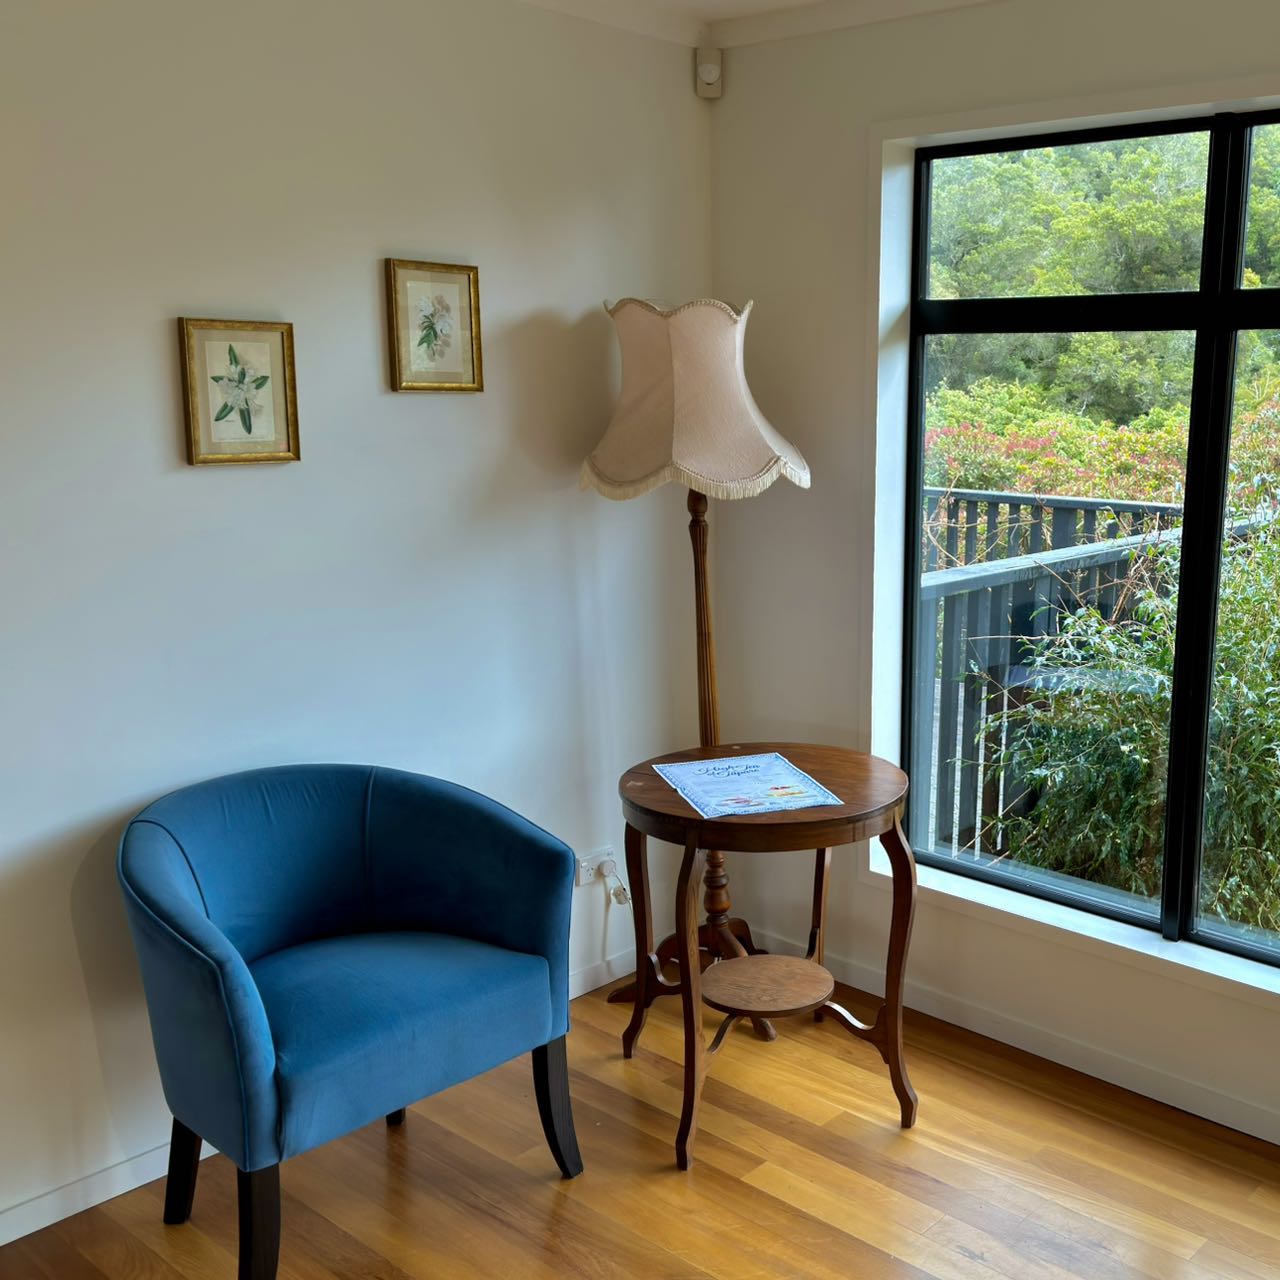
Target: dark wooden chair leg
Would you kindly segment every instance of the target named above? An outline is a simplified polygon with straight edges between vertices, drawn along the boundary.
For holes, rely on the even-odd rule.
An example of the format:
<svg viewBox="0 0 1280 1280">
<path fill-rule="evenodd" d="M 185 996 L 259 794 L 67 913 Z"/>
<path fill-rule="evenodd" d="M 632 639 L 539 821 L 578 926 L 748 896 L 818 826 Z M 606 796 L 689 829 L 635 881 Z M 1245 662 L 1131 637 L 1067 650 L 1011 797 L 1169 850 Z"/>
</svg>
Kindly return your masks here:
<svg viewBox="0 0 1280 1280">
<path fill-rule="evenodd" d="M 277 1164 L 248 1173 L 237 1169 L 239 1236 L 239 1261 L 238 1280 L 276 1280 L 280 1239 L 280 1197 L 279 1168 Z"/>
<path fill-rule="evenodd" d="M 544 1132 L 552 1154 L 564 1178 L 574 1178 L 584 1170 L 574 1128 L 568 1084 L 568 1074 L 565 1036 L 533 1049 L 532 1058 L 535 1095 Z"/>
<path fill-rule="evenodd" d="M 405 1120 L 406 1112 L 403 1107 L 386 1115 L 386 1122 L 388 1126 L 402 1126 Z"/>
<path fill-rule="evenodd" d="M 179 1225 L 188 1221 L 191 1214 L 202 1144 L 200 1137 L 175 1118 L 173 1122 L 166 1186 L 163 1220 L 166 1224 Z"/>
</svg>

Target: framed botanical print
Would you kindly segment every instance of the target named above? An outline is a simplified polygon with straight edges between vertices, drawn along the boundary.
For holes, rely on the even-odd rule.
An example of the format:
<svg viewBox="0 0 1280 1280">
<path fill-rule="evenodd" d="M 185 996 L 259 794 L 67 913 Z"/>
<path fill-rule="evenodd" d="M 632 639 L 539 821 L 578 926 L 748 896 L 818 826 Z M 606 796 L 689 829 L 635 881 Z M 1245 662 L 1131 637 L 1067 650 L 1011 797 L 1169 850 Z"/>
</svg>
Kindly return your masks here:
<svg viewBox="0 0 1280 1280">
<path fill-rule="evenodd" d="M 193 465 L 291 461 L 300 459 L 292 324 L 287 323 L 180 318 L 179 323 L 189 464 Z"/>
<path fill-rule="evenodd" d="M 477 267 L 391 259 L 386 259 L 386 281 L 392 390 L 401 391 L 483 391 L 478 274 Z"/>
</svg>

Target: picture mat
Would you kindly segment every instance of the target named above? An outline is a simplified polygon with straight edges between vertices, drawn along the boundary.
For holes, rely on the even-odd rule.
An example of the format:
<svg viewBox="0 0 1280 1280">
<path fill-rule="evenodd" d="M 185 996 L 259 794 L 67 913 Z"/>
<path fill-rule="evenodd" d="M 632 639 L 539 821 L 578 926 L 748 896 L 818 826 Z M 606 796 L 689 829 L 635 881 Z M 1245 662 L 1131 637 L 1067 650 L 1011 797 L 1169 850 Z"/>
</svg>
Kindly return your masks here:
<svg viewBox="0 0 1280 1280">
<path fill-rule="evenodd" d="M 279 453 L 287 448 L 287 396 L 284 337 L 282 333 L 273 331 L 230 329 L 207 329 L 193 328 L 195 401 L 200 410 L 198 427 L 201 452 L 207 454 L 228 454 Z M 236 413 L 217 425 L 211 421 L 217 409 L 209 410 L 210 400 L 204 388 L 213 388 L 212 374 L 225 372 L 227 345 L 234 345 L 239 353 L 240 345 L 265 344 L 270 350 L 270 373 L 271 380 L 263 390 L 271 392 L 272 420 L 277 434 L 270 439 L 245 436 Z M 213 435 L 212 426 L 223 427 L 229 421 L 234 422 L 239 438 L 233 432 L 228 439 Z M 221 358 L 211 370 L 209 365 L 207 343 L 221 353 Z"/>
<path fill-rule="evenodd" d="M 839 798 L 779 753 L 772 753 L 653 765 L 654 769 L 702 816 L 708 818 L 732 817 L 844 804 Z"/>
<path fill-rule="evenodd" d="M 273 393 L 277 375 L 272 372 L 271 347 L 267 341 L 241 342 L 225 342 L 220 338 L 204 340 L 205 362 L 210 372 L 206 381 L 211 438 L 218 443 L 252 443 L 260 441 L 277 442 Z M 212 380 L 215 375 L 234 376 L 237 370 L 230 365 L 228 347 L 234 347 L 240 364 L 251 371 L 247 378 L 267 374 L 269 383 L 256 394 L 258 407 L 251 415 L 252 435 L 245 432 L 238 413 L 234 410 L 220 421 L 215 419 L 224 402 L 219 385 Z"/>
<path fill-rule="evenodd" d="M 394 274 L 396 307 L 400 322 L 401 343 L 400 354 L 401 377 L 412 383 L 469 383 L 475 380 L 470 276 L 457 272 L 439 272 L 397 268 Z M 457 306 L 451 295 L 447 295 L 454 312 L 454 348 L 457 353 L 448 364 L 418 364 L 413 353 L 420 333 L 416 299 L 426 292 L 445 292 L 444 285 L 457 289 Z"/>
<path fill-rule="evenodd" d="M 462 297 L 463 289 L 454 281 L 428 280 L 409 280 L 406 285 L 407 310 L 412 326 L 408 338 L 410 367 L 414 372 L 432 376 L 455 375 L 447 380 L 460 380 L 465 370 L 464 358 L 470 354 L 470 326 L 462 327 L 464 303 Z M 430 305 L 441 297 L 449 308 L 448 315 L 453 327 L 448 344 L 440 357 L 433 357 L 420 342 L 420 321 L 422 304 Z M 469 314 L 469 289 L 466 308 Z"/>
</svg>

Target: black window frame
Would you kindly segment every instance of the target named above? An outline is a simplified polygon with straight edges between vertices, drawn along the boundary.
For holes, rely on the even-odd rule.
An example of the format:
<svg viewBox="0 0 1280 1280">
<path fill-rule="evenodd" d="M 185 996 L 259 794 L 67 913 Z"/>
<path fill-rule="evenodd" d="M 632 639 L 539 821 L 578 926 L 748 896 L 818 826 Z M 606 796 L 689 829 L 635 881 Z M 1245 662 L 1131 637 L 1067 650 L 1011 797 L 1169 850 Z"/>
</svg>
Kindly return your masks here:
<svg viewBox="0 0 1280 1280">
<path fill-rule="evenodd" d="M 1225 508 L 1237 334 L 1250 329 L 1280 329 L 1280 287 L 1243 288 L 1242 276 L 1252 128 L 1280 122 L 1280 109 L 1247 113 L 1224 113 L 1010 136 L 919 148 L 915 151 L 908 402 L 906 561 L 903 651 L 901 760 L 911 761 L 917 609 L 922 564 L 924 371 L 926 339 L 938 334 L 1189 331 L 1195 336 L 1169 748 L 1162 889 L 1158 916 L 1080 892 L 921 849 L 916 854 L 921 863 L 1150 929 L 1167 939 L 1188 941 L 1280 966 L 1280 952 L 1247 939 L 1204 930 L 1198 920 L 1200 865 L 1223 520 Z M 1205 220 L 1200 282 L 1197 290 L 1077 296 L 944 299 L 928 298 L 931 163 L 938 159 L 1193 132 L 1209 133 Z M 929 794 L 922 779 L 914 794 Z"/>
</svg>

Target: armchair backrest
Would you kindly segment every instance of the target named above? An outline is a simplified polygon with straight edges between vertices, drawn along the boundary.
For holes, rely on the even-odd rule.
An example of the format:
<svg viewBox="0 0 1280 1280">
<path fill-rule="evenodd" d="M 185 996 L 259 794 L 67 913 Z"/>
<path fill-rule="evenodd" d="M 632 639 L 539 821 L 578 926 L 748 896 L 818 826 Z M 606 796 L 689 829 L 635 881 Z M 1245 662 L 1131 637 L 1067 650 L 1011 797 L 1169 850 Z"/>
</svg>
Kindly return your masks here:
<svg viewBox="0 0 1280 1280">
<path fill-rule="evenodd" d="M 184 788 L 153 803 L 132 821 L 121 845 L 121 874 L 145 896 L 160 895 L 173 903 L 176 897 L 208 917 L 247 961 L 306 940 L 369 929 L 367 817 L 374 767 L 351 765 L 295 765 L 242 772 Z M 163 918 L 166 903 L 149 902 Z"/>
</svg>

